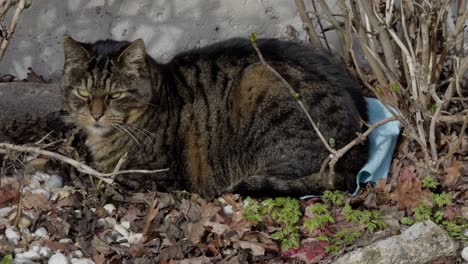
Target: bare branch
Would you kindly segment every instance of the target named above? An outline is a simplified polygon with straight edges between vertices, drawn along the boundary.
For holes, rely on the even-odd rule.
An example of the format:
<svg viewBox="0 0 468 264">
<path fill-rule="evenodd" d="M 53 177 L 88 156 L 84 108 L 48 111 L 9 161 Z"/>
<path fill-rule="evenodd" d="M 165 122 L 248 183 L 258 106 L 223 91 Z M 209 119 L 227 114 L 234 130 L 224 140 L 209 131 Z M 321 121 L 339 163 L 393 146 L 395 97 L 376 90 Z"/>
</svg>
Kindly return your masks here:
<svg viewBox="0 0 468 264">
<path fill-rule="evenodd" d="M 318 47 L 322 47 L 322 44 L 315 30 L 315 28 L 310 19 L 310 18 L 307 13 L 307 10 L 303 1 L 304 0 L 295 0 L 297 10 L 301 19 L 303 23 L 303 27 L 304 27 L 308 34 L 310 43 L 314 46 Z"/>
<path fill-rule="evenodd" d="M 113 184 L 113 180 L 111 177 L 116 175 L 123 174 L 131 174 L 135 173 L 142 174 L 147 174 L 163 172 L 167 171 L 170 169 L 148 170 L 127 170 L 119 171 L 111 173 L 103 173 L 99 172 L 87 165 L 66 156 L 53 152 L 41 149 L 40 148 L 21 145 L 15 145 L 7 143 L 0 143 L 0 153 L 4 154 L 8 154 L 9 151 L 27 153 L 31 153 L 45 156 L 59 160 L 72 166 L 82 173 L 91 175 L 108 184 Z"/>
</svg>

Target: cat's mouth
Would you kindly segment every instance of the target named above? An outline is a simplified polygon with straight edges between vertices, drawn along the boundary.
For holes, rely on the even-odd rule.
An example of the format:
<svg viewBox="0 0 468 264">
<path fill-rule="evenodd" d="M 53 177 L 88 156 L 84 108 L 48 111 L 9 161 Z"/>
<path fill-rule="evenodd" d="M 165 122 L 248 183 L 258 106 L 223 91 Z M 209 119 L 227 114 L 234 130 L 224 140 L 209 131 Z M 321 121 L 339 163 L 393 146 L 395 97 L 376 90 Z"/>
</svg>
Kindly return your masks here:
<svg viewBox="0 0 468 264">
<path fill-rule="evenodd" d="M 95 122 L 95 123 L 86 127 L 88 131 L 89 134 L 92 134 L 98 136 L 103 136 L 107 134 L 113 130 L 112 126 L 99 122 Z"/>
</svg>

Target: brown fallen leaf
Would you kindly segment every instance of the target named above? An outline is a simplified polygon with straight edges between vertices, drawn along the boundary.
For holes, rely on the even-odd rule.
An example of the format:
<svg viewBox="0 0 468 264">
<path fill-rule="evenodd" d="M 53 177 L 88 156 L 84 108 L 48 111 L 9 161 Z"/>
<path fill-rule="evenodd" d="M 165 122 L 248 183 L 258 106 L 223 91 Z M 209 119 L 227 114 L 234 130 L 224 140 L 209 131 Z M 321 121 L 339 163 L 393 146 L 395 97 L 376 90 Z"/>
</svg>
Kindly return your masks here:
<svg viewBox="0 0 468 264">
<path fill-rule="evenodd" d="M 455 186 L 459 179 L 461 175 L 463 166 L 463 163 L 457 160 L 454 160 L 450 166 L 445 169 L 444 184 L 446 186 L 450 188 L 451 187 Z"/>
<path fill-rule="evenodd" d="M 19 194 L 18 190 L 16 189 L 0 189 L 0 208 L 6 207 L 8 202 L 12 201 L 18 198 Z"/>
<path fill-rule="evenodd" d="M 422 190 L 422 185 L 420 180 L 416 177 L 412 171 L 413 168 L 410 166 L 402 169 L 401 173 L 398 179 L 398 184 L 396 190 L 390 194 L 390 198 L 398 203 L 400 209 L 409 210 L 418 206 L 419 206 L 422 200 L 420 199 L 429 195 L 429 192 Z"/>
<path fill-rule="evenodd" d="M 33 208 L 37 210 L 46 211 L 47 211 L 51 210 L 51 206 L 47 196 L 41 193 L 34 193 L 28 192 L 24 195 L 23 200 L 23 206 L 26 208 Z"/>
<path fill-rule="evenodd" d="M 253 256 L 263 256 L 265 253 L 265 249 L 260 243 L 245 241 L 240 241 L 239 244 L 242 249 L 250 249 L 252 253 Z"/>
</svg>

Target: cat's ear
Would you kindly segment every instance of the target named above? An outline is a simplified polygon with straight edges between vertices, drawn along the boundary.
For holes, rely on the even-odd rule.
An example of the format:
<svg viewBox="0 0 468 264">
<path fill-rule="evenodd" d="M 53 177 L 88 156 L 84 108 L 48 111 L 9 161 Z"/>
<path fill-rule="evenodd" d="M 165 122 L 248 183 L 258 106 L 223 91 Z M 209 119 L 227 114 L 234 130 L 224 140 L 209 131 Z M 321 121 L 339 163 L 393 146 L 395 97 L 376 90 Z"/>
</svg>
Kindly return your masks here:
<svg viewBox="0 0 468 264">
<path fill-rule="evenodd" d="M 71 37 L 65 34 L 63 42 L 65 59 L 65 68 L 72 67 L 78 65 L 83 65 L 83 62 L 89 60 L 90 56 L 89 52 L 82 45 L 82 44 L 76 41 Z"/>
<path fill-rule="evenodd" d="M 119 64 L 120 64 L 127 70 L 131 72 L 136 70 L 138 72 L 146 68 L 146 52 L 144 42 L 142 39 L 138 39 L 133 42 L 126 48 L 122 51 L 117 60 Z"/>
</svg>

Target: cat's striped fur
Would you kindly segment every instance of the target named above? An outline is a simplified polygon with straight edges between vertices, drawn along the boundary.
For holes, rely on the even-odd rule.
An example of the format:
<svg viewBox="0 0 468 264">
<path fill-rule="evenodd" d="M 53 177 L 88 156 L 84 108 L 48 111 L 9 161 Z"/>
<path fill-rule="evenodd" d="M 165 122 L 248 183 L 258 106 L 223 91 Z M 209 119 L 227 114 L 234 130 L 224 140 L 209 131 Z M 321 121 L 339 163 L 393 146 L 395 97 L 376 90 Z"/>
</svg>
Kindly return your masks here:
<svg viewBox="0 0 468 264">
<path fill-rule="evenodd" d="M 329 187 L 317 173 L 328 153 L 283 83 L 260 63 L 250 42 L 244 39 L 232 39 L 202 48 L 181 53 L 166 64 L 158 63 L 145 53 L 143 41 L 139 40 L 132 43 L 107 40 L 90 44 L 77 42 L 67 36 L 64 41 L 65 61 L 62 91 L 65 104 L 72 120 L 87 132 L 87 143 L 98 169 L 108 172 L 112 171 L 120 157 L 126 153 L 128 157 L 122 168 L 154 169 L 169 168 L 168 173 L 153 175 L 133 175 L 120 177 L 119 181 L 135 188 L 143 188 L 153 186 L 147 182 L 156 182 L 159 189 L 184 188 L 211 197 L 226 191 L 233 191 L 253 195 L 300 195 L 321 192 Z M 344 67 L 333 61 L 329 53 L 294 43 L 271 39 L 260 39 L 258 45 L 267 61 L 297 90 L 326 138 L 333 138 L 338 148 L 351 141 L 361 129 L 362 118 L 366 119 L 366 106 L 356 80 L 347 73 Z M 338 174 L 337 188 L 352 190 L 355 186 L 355 174 L 367 159 L 367 146 L 361 145 L 354 148 L 341 159 L 336 169 Z"/>
</svg>

